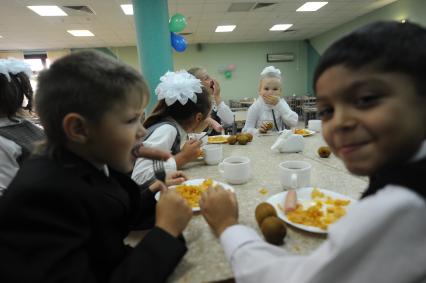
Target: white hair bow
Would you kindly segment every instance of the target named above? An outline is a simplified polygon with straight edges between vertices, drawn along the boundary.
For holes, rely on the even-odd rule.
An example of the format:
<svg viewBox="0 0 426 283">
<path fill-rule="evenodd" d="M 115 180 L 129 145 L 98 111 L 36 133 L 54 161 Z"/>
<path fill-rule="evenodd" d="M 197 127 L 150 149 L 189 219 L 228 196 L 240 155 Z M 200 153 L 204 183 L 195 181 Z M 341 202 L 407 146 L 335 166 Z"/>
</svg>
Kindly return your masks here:
<svg viewBox="0 0 426 283">
<path fill-rule="evenodd" d="M 201 85 L 201 81 L 190 74 L 184 70 L 174 72 L 168 72 L 160 78 L 160 84 L 156 87 L 155 92 L 159 100 L 164 99 L 167 105 L 169 106 L 173 104 L 178 100 L 184 106 L 188 101 L 188 99 L 195 103 L 197 102 L 197 98 L 196 93 L 202 93 Z"/>
<path fill-rule="evenodd" d="M 277 68 L 276 68 L 273 66 L 267 66 L 269 67 L 265 67 L 260 74 L 262 76 L 269 73 L 275 74 L 279 76 L 281 75 L 281 71 Z"/>
<path fill-rule="evenodd" d="M 11 81 L 10 74 L 11 74 L 15 75 L 22 72 L 25 73 L 30 79 L 32 72 L 30 66 L 30 65 L 20 60 L 13 58 L 9 58 L 7 59 L 0 59 L 0 73 L 5 75 L 9 82 Z"/>
</svg>

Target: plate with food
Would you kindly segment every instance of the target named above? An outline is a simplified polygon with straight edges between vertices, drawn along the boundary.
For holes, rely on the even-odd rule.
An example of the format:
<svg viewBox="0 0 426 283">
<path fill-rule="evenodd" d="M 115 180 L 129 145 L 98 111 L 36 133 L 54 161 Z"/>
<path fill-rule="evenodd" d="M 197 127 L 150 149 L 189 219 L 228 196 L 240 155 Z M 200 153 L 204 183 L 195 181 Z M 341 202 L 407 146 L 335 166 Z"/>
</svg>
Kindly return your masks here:
<svg viewBox="0 0 426 283">
<path fill-rule="evenodd" d="M 216 144 L 227 143 L 229 135 L 217 135 L 213 136 L 209 136 L 208 139 L 208 143 L 211 144 Z"/>
<path fill-rule="evenodd" d="M 329 225 L 336 222 L 347 213 L 356 202 L 356 200 L 344 195 L 334 192 L 328 190 L 310 187 L 306 187 L 295 190 L 296 194 L 294 209 L 289 211 L 288 200 L 295 193 L 290 191 L 282 192 L 272 196 L 266 201 L 271 204 L 276 208 L 278 216 L 287 223 L 302 230 L 315 233 L 326 234 Z"/>
<path fill-rule="evenodd" d="M 310 136 L 316 133 L 314 132 L 316 131 L 314 131 L 307 129 L 299 128 L 295 128 L 293 132 L 294 132 L 294 134 L 302 135 L 303 137 Z"/>
<path fill-rule="evenodd" d="M 201 197 L 201 194 L 207 190 L 209 186 L 220 186 L 227 190 L 234 192 L 233 187 L 227 184 L 210 179 L 191 179 L 193 180 L 188 180 L 181 184 L 176 186 L 169 187 L 170 190 L 174 190 L 178 192 L 184 199 L 186 199 L 192 208 L 193 211 L 199 211 L 200 209 L 199 205 L 199 201 Z M 158 201 L 162 192 L 157 192 L 155 195 L 156 200 Z"/>
</svg>

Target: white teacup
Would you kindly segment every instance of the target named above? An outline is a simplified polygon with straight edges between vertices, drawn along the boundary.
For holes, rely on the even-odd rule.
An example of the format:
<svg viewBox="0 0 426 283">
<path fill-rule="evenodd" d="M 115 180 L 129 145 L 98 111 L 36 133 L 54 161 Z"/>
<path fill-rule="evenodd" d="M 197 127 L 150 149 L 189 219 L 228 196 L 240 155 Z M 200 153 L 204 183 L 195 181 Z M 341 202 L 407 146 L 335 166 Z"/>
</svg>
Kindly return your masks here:
<svg viewBox="0 0 426 283">
<path fill-rule="evenodd" d="M 320 120 L 309 120 L 308 123 L 308 129 L 313 131 L 320 132 L 321 132 L 322 126 L 322 121 Z"/>
<path fill-rule="evenodd" d="M 246 182 L 250 179 L 251 175 L 251 168 L 250 159 L 246 157 L 242 156 L 232 156 L 224 159 L 218 166 L 219 171 L 227 182 L 231 184 L 242 184 Z"/>
<path fill-rule="evenodd" d="M 294 189 L 302 187 L 310 187 L 310 175 L 312 167 L 310 163 L 303 161 L 286 161 L 279 164 L 280 174 L 280 182 L 283 188 L 292 188 Z"/>
<path fill-rule="evenodd" d="M 218 144 L 208 144 L 204 146 L 203 145 L 204 159 L 205 163 L 209 165 L 214 165 L 218 164 L 222 161 L 223 155 L 223 150 L 222 145 Z"/>
</svg>

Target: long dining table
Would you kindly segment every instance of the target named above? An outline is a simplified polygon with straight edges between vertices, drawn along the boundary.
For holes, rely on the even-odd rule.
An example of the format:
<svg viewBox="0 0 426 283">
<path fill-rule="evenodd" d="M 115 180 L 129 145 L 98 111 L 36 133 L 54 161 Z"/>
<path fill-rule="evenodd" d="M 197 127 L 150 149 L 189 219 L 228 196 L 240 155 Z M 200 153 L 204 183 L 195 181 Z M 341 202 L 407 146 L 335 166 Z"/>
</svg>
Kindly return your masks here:
<svg viewBox="0 0 426 283">
<path fill-rule="evenodd" d="M 254 215 L 255 209 L 258 204 L 265 201 L 273 195 L 283 191 L 280 182 L 280 173 L 278 164 L 284 161 L 293 160 L 301 160 L 309 162 L 312 166 L 311 177 L 311 186 L 328 190 L 343 194 L 358 200 L 362 192 L 367 186 L 367 178 L 353 175 L 346 170 L 342 162 L 332 154 L 327 158 L 320 158 L 317 153 L 317 149 L 325 144 L 320 132 L 304 138 L 305 145 L 303 151 L 298 153 L 278 153 L 271 150 L 271 146 L 277 139 L 278 135 L 268 135 L 254 136 L 253 141 L 245 145 L 236 145 L 223 144 L 223 158 L 236 155 L 249 157 L 251 163 L 252 177 L 247 183 L 240 185 L 233 185 L 239 204 L 239 223 L 253 227 L 259 234 L 261 234 Z M 211 282 L 233 282 L 225 280 L 233 277 L 232 271 L 219 242 L 199 212 L 195 212 L 184 234 L 188 248 L 187 253 L 168 280 L 168 282 L 190 283 Z M 287 234 L 281 248 L 292 254 L 306 255 L 316 249 L 327 237 L 323 234 L 316 234 L 300 230 L 288 225 Z M 187 164 L 184 170 L 190 179 L 207 178 L 226 183 L 218 170 L 218 165 L 207 166 L 202 160 Z"/>
</svg>

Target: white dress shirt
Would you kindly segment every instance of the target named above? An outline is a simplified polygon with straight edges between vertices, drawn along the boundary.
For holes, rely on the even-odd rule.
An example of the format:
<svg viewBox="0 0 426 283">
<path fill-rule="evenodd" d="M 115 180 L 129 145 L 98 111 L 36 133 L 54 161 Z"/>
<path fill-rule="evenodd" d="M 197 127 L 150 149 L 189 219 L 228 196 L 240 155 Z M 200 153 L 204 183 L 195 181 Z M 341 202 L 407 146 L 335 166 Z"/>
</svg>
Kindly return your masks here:
<svg viewBox="0 0 426 283">
<path fill-rule="evenodd" d="M 21 146 L 10 140 L 0 135 L 0 196 L 7 187 L 19 169 L 19 165 L 16 159 L 22 154 L 22 150 Z M 18 124 L 22 122 L 22 119 L 16 118 L 17 122 L 16 122 L 4 117 L 5 118 L 0 118 L 0 127 L 4 127 L 15 124 Z"/>
<path fill-rule="evenodd" d="M 247 114 L 246 121 L 242 132 L 248 132 L 254 134 L 260 133 L 258 129 L 264 121 L 273 121 L 273 117 L 272 110 L 274 110 L 275 120 L 279 128 L 279 130 L 283 130 L 282 125 L 284 124 L 288 127 L 293 127 L 297 125 L 298 118 L 298 114 L 292 110 L 284 99 L 280 99 L 278 103 L 273 106 L 269 105 L 264 102 L 262 97 L 259 97 L 249 108 Z M 274 126 L 274 130 L 276 130 L 275 125 Z"/>
<path fill-rule="evenodd" d="M 216 105 L 216 103 L 217 102 L 213 101 L 212 106 L 212 110 L 216 112 L 217 112 L 217 116 L 221 119 L 222 125 L 225 127 L 231 126 L 233 124 L 234 120 L 234 114 L 231 110 L 228 105 L 226 105 L 222 100 L 219 105 Z"/>
<path fill-rule="evenodd" d="M 404 187 L 393 185 L 388 185 L 375 194 L 360 200 L 347 215 L 337 222 L 329 227 L 328 239 L 315 251 L 307 256 L 292 255 L 281 248 L 264 242 L 253 229 L 240 225 L 235 225 L 226 229 L 219 238 L 231 265 L 237 282 L 266 282 L 270 283 L 279 282 L 293 282 L 297 283 L 310 282 L 324 283 L 337 282 L 350 282 L 357 283 L 372 282 L 377 283 L 384 282 L 426 282 L 426 201 L 414 192 Z M 426 157 L 426 143 L 424 142 L 415 159 Z"/>
<path fill-rule="evenodd" d="M 143 143 L 145 147 L 155 148 L 161 150 L 165 151 L 170 152 L 177 135 L 177 132 L 175 127 L 169 124 L 165 124 L 158 127 Z M 153 161 L 150 159 L 142 158 L 138 158 L 135 163 L 135 165 L 132 174 L 132 179 L 136 181 L 136 183 L 141 184 L 152 179 L 154 177 L 153 166 Z M 177 170 L 177 166 L 174 157 L 167 159 L 164 165 L 166 172 L 172 172 Z M 176 125 L 180 135 L 180 147 L 182 148 L 188 138 L 186 132 L 178 123 L 174 121 Z"/>
</svg>

